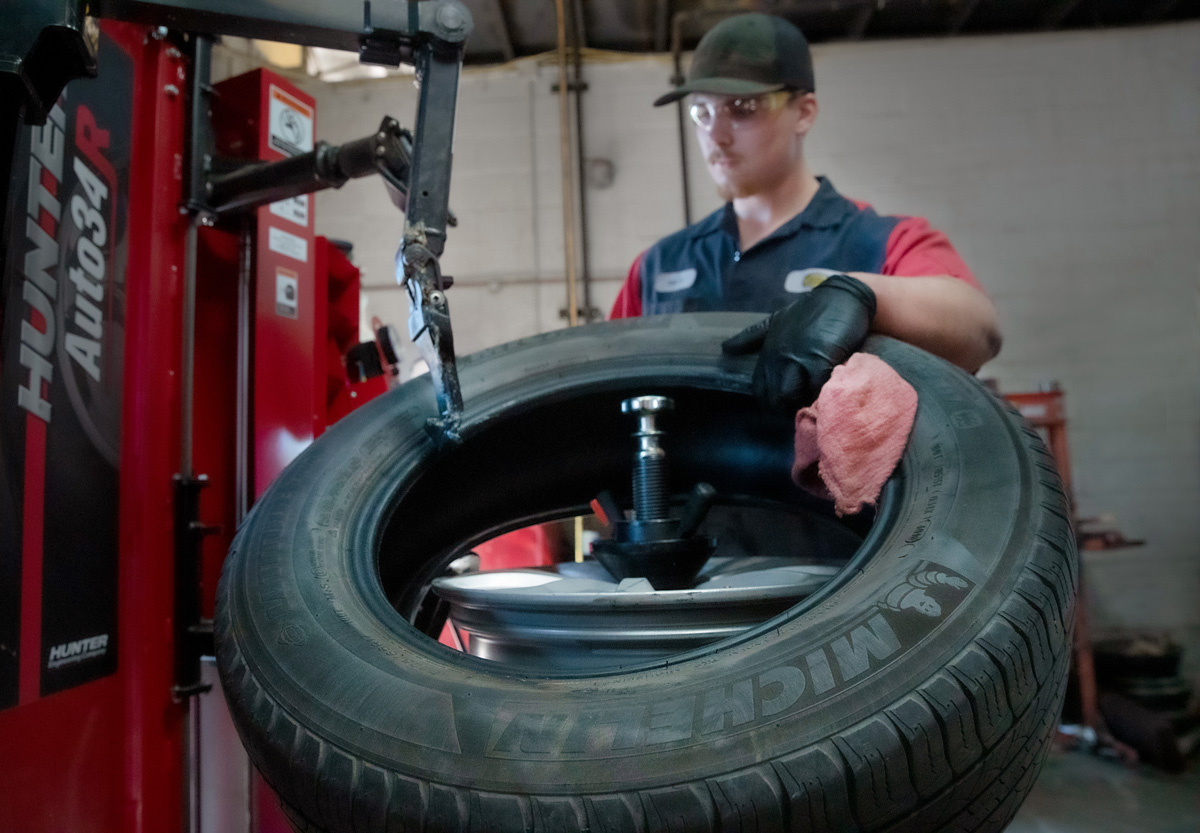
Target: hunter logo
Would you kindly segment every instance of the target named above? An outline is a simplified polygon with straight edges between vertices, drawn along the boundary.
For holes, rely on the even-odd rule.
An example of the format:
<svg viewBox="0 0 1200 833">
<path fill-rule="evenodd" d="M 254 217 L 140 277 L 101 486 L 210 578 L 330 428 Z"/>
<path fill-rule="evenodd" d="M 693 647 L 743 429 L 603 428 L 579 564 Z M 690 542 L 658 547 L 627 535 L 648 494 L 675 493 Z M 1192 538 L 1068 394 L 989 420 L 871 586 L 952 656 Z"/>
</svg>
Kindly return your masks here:
<svg viewBox="0 0 1200 833">
<path fill-rule="evenodd" d="M 106 653 L 109 638 L 107 633 L 96 636 L 57 645 L 50 649 L 47 668 L 56 668 L 66 665 L 101 657 Z"/>
<path fill-rule="evenodd" d="M 62 206 L 58 196 L 64 173 L 66 114 L 59 103 L 52 108 L 47 125 L 34 129 L 29 168 L 27 211 L 25 230 L 27 246 L 23 260 L 24 279 L 21 296 L 28 307 L 27 315 L 21 323 L 21 339 L 19 360 L 27 379 L 17 388 L 17 404 L 49 425 L 52 418 L 52 408 L 47 394 L 54 377 L 54 347 L 57 337 L 54 304 L 58 297 L 59 281 L 55 274 L 59 261 L 58 231 L 62 216 Z"/>
</svg>

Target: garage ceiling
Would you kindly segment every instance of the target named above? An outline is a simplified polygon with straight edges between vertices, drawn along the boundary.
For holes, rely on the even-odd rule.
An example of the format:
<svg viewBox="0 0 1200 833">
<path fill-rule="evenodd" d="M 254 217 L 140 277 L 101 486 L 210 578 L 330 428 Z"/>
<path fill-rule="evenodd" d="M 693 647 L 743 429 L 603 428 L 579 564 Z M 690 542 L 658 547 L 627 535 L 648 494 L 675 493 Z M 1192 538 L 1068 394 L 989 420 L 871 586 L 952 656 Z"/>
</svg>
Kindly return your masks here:
<svg viewBox="0 0 1200 833">
<path fill-rule="evenodd" d="M 585 47 L 633 52 L 669 51 L 673 23 L 679 26 L 683 49 L 692 49 L 700 35 L 725 15 L 746 11 L 778 13 L 800 26 L 812 42 L 907 37 L 921 37 L 1127 26 L 1200 17 L 1200 0 L 743 0 L 739 3 L 717 0 L 564 0 L 568 11 L 581 8 Z M 556 48 L 555 0 L 463 0 L 474 16 L 475 29 L 467 45 L 466 62 L 473 64 L 498 63 Z"/>
</svg>

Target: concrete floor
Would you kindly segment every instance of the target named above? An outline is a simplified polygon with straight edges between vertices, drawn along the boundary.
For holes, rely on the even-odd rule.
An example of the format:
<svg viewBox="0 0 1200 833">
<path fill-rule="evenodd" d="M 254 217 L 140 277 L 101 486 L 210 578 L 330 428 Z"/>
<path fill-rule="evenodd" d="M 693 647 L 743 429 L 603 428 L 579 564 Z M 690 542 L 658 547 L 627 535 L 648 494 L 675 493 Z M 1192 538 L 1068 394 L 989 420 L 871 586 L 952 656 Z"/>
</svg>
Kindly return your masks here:
<svg viewBox="0 0 1200 833">
<path fill-rule="evenodd" d="M 1080 752 L 1062 752 L 1053 750 L 1033 790 L 1005 833 L 1200 833 L 1200 759 L 1193 758 L 1187 771 L 1178 775 L 1169 775 L 1147 767 L 1131 768 L 1119 763 Z"/>
</svg>

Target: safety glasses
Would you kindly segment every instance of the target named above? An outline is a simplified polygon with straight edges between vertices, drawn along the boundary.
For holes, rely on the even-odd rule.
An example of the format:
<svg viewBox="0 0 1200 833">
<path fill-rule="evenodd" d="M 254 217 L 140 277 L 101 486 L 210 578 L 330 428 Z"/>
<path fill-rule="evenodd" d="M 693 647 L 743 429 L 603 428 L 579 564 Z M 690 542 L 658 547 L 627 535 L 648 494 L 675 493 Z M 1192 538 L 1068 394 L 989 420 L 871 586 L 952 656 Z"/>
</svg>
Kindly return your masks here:
<svg viewBox="0 0 1200 833">
<path fill-rule="evenodd" d="M 780 110 L 794 94 L 789 89 L 755 96 L 728 97 L 715 100 L 707 99 L 694 99 L 689 109 L 690 116 L 696 125 L 706 130 L 711 130 L 719 114 L 723 114 L 733 129 L 740 129 L 754 124 L 762 120 L 767 113 Z"/>
</svg>

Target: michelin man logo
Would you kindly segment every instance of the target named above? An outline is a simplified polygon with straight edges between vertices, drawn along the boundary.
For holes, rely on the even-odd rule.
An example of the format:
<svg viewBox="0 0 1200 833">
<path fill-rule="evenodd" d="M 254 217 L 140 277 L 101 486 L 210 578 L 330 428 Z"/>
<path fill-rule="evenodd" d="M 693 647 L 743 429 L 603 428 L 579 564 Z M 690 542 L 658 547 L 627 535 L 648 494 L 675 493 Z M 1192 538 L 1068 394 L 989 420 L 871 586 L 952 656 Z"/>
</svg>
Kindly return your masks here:
<svg viewBox="0 0 1200 833">
<path fill-rule="evenodd" d="M 930 617 L 938 617 L 942 615 L 942 605 L 926 592 L 932 587 L 946 587 L 961 591 L 967 590 L 969 585 L 966 580 L 937 570 L 927 569 L 910 574 L 905 581 L 889 592 L 882 603 L 882 607 L 899 612 L 912 610 Z"/>
</svg>

